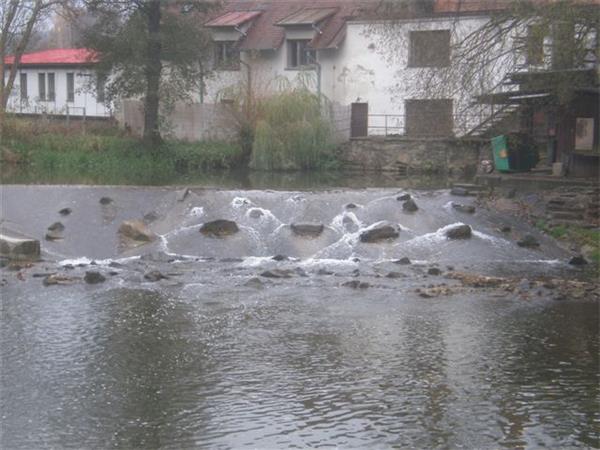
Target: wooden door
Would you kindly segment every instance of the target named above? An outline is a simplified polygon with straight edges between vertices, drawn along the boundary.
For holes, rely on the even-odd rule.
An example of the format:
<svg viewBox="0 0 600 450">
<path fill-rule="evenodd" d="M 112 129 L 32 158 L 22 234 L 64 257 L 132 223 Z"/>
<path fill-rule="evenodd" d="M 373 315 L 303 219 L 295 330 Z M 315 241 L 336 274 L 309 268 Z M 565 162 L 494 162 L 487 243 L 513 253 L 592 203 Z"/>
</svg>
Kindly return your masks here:
<svg viewBox="0 0 600 450">
<path fill-rule="evenodd" d="M 366 137 L 368 134 L 368 103 L 352 103 L 351 108 L 351 137 Z"/>
</svg>

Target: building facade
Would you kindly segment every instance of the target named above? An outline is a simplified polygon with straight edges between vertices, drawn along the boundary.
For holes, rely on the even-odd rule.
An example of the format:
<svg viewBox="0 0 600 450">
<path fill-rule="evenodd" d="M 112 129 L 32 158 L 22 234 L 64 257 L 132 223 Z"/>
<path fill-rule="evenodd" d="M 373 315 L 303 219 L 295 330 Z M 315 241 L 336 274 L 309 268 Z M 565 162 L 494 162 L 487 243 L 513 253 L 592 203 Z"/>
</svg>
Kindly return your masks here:
<svg viewBox="0 0 600 450">
<path fill-rule="evenodd" d="M 14 86 L 8 101 L 7 111 L 18 114 L 31 114 L 35 115 L 44 114 L 74 117 L 107 118 L 112 116 L 110 105 L 106 102 L 102 83 L 94 69 L 94 55 L 86 49 L 51 49 L 22 55 Z M 4 63 L 8 66 L 14 63 L 13 57 L 7 57 Z M 8 80 L 8 69 L 4 78 Z"/>
</svg>

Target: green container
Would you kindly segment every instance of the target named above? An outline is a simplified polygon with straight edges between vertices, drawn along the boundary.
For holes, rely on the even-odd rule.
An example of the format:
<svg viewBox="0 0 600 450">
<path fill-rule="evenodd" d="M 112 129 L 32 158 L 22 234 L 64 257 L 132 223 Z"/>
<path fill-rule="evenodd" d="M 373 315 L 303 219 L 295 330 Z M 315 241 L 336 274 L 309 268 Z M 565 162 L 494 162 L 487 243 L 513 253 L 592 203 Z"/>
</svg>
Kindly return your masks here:
<svg viewBox="0 0 600 450">
<path fill-rule="evenodd" d="M 536 147 L 528 135 L 521 133 L 514 133 L 508 136 L 501 135 L 491 139 L 495 166 L 498 171 L 503 172 L 521 172 L 531 170 L 537 163 L 539 159 Z"/>
<path fill-rule="evenodd" d="M 509 157 L 507 137 L 503 135 L 501 135 L 491 139 L 492 147 L 493 151 L 494 163 L 496 170 L 503 172 L 507 172 L 511 171 L 509 161 Z"/>
</svg>

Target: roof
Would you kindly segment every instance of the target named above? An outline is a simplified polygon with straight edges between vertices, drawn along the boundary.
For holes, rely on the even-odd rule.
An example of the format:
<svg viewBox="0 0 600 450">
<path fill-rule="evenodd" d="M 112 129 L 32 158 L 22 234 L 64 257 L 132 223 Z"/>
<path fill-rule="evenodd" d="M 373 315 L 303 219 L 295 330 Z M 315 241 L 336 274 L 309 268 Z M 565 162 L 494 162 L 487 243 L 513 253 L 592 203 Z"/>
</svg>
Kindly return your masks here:
<svg viewBox="0 0 600 450">
<path fill-rule="evenodd" d="M 80 48 L 76 49 L 52 49 L 23 54 L 20 61 L 20 66 L 51 66 L 74 65 L 88 65 L 98 62 L 98 56 L 92 51 L 85 48 Z M 4 61 L 6 65 L 12 65 L 14 62 L 14 56 L 7 56 Z"/>
<path fill-rule="evenodd" d="M 283 26 L 314 25 L 318 23 L 334 14 L 338 11 L 338 8 L 304 8 L 299 11 L 295 12 L 276 23 L 276 25 Z"/>
<path fill-rule="evenodd" d="M 515 7 L 515 0 L 435 0 L 434 9 L 434 13 L 471 13 L 494 12 L 509 10 Z M 570 0 L 570 3 L 575 6 L 600 6 L 600 0 Z M 545 6 L 559 1 L 557 0 L 531 0 L 532 4 L 540 6 Z"/>
<path fill-rule="evenodd" d="M 263 12 L 259 11 L 230 11 L 218 17 L 213 19 L 205 24 L 205 26 L 210 27 L 236 27 L 241 25 L 253 19 L 258 16 Z"/>
<path fill-rule="evenodd" d="M 240 50 L 272 50 L 280 48 L 285 38 L 285 30 L 279 22 L 287 22 L 291 19 L 298 21 L 300 17 L 306 24 L 311 25 L 316 18 L 321 23 L 319 27 L 322 33 L 316 33 L 309 46 L 316 49 L 335 48 L 343 41 L 345 34 L 345 23 L 350 18 L 356 17 L 364 7 L 376 4 L 380 0 L 230 0 L 225 2 L 219 13 L 208 22 L 209 25 L 216 20 L 221 20 L 229 13 L 235 12 L 239 13 L 262 12 L 252 18 L 252 22 L 239 44 Z"/>
</svg>

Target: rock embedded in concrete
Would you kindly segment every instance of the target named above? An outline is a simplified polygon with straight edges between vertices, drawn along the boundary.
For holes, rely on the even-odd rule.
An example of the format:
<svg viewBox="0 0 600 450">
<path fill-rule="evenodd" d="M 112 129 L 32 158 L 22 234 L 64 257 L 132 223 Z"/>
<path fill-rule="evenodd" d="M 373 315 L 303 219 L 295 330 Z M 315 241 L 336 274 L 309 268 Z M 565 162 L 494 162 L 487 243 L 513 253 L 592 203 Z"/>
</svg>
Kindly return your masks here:
<svg viewBox="0 0 600 450">
<path fill-rule="evenodd" d="M 579 255 L 572 257 L 569 261 L 569 263 L 570 265 L 579 266 L 587 265 L 588 263 L 584 256 L 580 255 Z"/>
<path fill-rule="evenodd" d="M 157 235 L 149 229 L 143 221 L 137 220 L 129 220 L 123 222 L 120 226 L 118 232 L 121 236 L 121 237 L 130 239 L 134 241 L 143 242 L 150 242 L 154 241 L 157 237 Z"/>
<path fill-rule="evenodd" d="M 159 281 L 163 279 L 167 279 L 168 277 L 161 273 L 160 271 L 156 270 L 151 270 L 153 271 L 146 272 L 144 275 L 144 279 L 151 282 L 155 282 Z"/>
<path fill-rule="evenodd" d="M 512 231 L 512 227 L 507 225 L 503 226 L 499 229 L 502 233 L 510 233 Z"/>
<path fill-rule="evenodd" d="M 471 214 L 475 213 L 475 207 L 471 205 L 466 205 L 452 202 L 452 207 L 456 210 L 460 212 Z"/>
<path fill-rule="evenodd" d="M 290 278 L 293 276 L 294 272 L 293 270 L 285 269 L 271 269 L 273 270 L 268 270 L 261 273 L 261 276 L 267 278 L 274 278 L 278 279 L 285 278 Z"/>
<path fill-rule="evenodd" d="M 398 201 L 406 201 L 411 200 L 411 195 L 407 193 L 405 193 L 400 195 L 395 199 Z"/>
<path fill-rule="evenodd" d="M 232 235 L 238 232 L 239 229 L 236 222 L 222 219 L 217 220 L 205 223 L 201 226 L 200 231 L 203 235 L 211 237 L 224 237 Z"/>
<path fill-rule="evenodd" d="M 100 204 L 103 205 L 108 205 L 112 203 L 113 203 L 113 199 L 109 197 L 101 197 L 99 201 Z"/>
<path fill-rule="evenodd" d="M 416 203 L 413 199 L 408 199 L 403 203 L 402 207 L 403 211 L 408 212 L 415 212 L 419 209 Z"/>
<path fill-rule="evenodd" d="M 57 212 L 62 216 L 66 216 L 71 214 L 72 213 L 72 209 L 67 207 L 62 209 Z"/>
<path fill-rule="evenodd" d="M 178 202 L 182 202 L 188 197 L 191 192 L 189 188 L 185 188 L 176 192 L 176 198 Z"/>
<path fill-rule="evenodd" d="M 79 280 L 78 278 L 74 277 L 70 277 L 65 275 L 59 274 L 51 274 L 44 278 L 43 282 L 44 286 L 61 285 L 69 285 L 73 284 Z"/>
<path fill-rule="evenodd" d="M 261 210 L 257 208 L 254 208 L 250 210 L 249 209 L 248 216 L 253 219 L 258 219 L 264 216 L 264 212 Z"/>
<path fill-rule="evenodd" d="M 407 275 L 400 272 L 392 271 L 386 275 L 386 278 L 395 279 L 401 278 L 405 278 Z"/>
<path fill-rule="evenodd" d="M 449 228 L 445 233 L 446 237 L 450 239 L 469 239 L 472 235 L 472 228 L 468 225 L 462 224 Z"/>
<path fill-rule="evenodd" d="M 362 282 L 359 280 L 352 280 L 342 283 L 343 288 L 344 287 L 348 287 L 354 289 L 366 289 L 372 286 L 368 283 L 366 282 Z"/>
<path fill-rule="evenodd" d="M 387 222 L 382 222 L 377 224 L 362 232 L 359 237 L 360 241 L 364 243 L 374 243 L 386 240 L 398 238 L 399 234 L 397 227 Z"/>
<path fill-rule="evenodd" d="M 61 222 L 56 222 L 52 224 L 47 228 L 50 231 L 64 231 L 65 227 Z"/>
<path fill-rule="evenodd" d="M 86 271 L 84 278 L 84 281 L 89 284 L 97 284 L 105 282 L 106 280 L 105 276 L 100 273 L 101 272 L 95 271 Z"/>
<path fill-rule="evenodd" d="M 528 235 L 523 236 L 517 243 L 518 246 L 526 248 L 536 248 L 540 246 L 540 244 L 538 240 L 533 236 L 528 234 Z"/>
<path fill-rule="evenodd" d="M 315 238 L 320 236 L 324 230 L 324 224 L 304 223 L 298 223 L 296 224 L 291 224 L 290 227 L 292 231 L 296 236 L 305 237 L 311 237 Z"/>
<path fill-rule="evenodd" d="M 349 203 L 345 205 L 345 208 L 348 209 L 356 209 L 358 206 L 356 204 L 352 203 Z"/>
<path fill-rule="evenodd" d="M 430 275 L 436 276 L 441 275 L 442 271 L 438 268 L 434 267 L 430 268 L 429 268 L 427 273 Z"/>
<path fill-rule="evenodd" d="M 143 219 L 144 223 L 149 224 L 153 222 L 154 222 L 160 218 L 159 214 L 154 211 L 151 211 L 143 216 Z"/>
<path fill-rule="evenodd" d="M 0 236 L 0 255 L 12 260 L 38 260 L 40 257 L 41 249 L 39 240 L 23 237 L 19 237 L 1 233 Z"/>
<path fill-rule="evenodd" d="M 287 256 L 278 254 L 279 255 L 276 255 L 271 258 L 272 260 L 280 262 L 281 261 L 285 261 L 289 260 L 289 256 L 288 258 Z"/>
<path fill-rule="evenodd" d="M 407 257 L 403 257 L 401 258 L 392 262 L 396 263 L 394 264 L 405 265 L 409 265 L 411 264 L 411 260 Z"/>
</svg>

